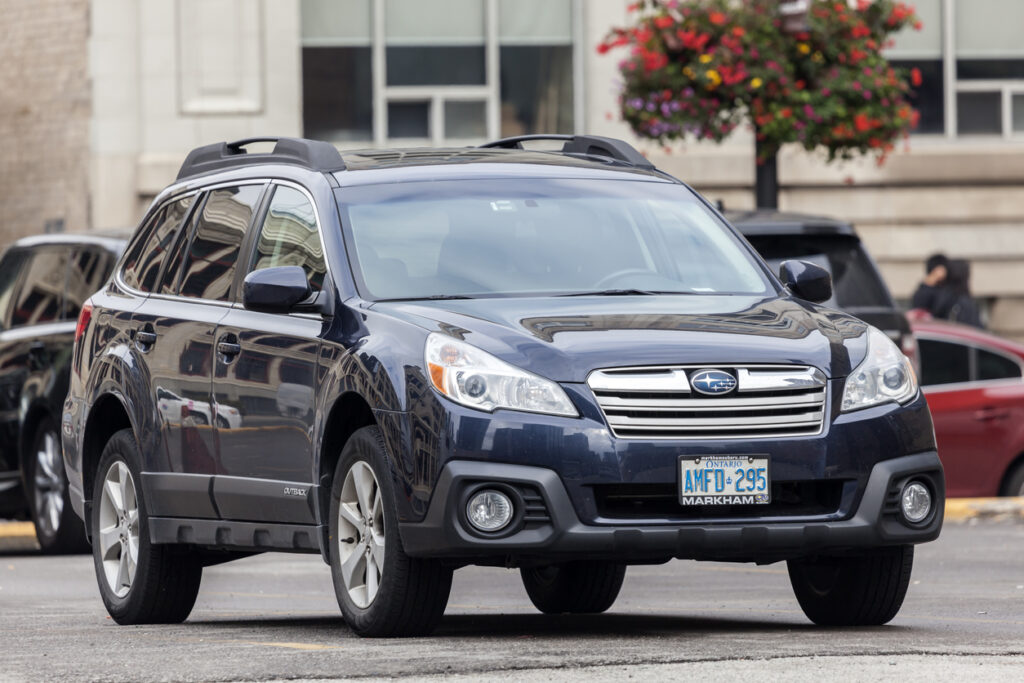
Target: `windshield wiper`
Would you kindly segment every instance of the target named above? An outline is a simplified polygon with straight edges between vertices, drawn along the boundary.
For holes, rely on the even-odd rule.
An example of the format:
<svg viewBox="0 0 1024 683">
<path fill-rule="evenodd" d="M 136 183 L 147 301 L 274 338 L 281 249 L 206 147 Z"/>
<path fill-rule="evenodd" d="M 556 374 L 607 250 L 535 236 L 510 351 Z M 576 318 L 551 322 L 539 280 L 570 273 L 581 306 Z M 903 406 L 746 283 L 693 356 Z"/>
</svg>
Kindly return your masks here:
<svg viewBox="0 0 1024 683">
<path fill-rule="evenodd" d="M 651 296 L 662 294 L 685 294 L 688 292 L 672 292 L 654 291 L 631 288 L 624 288 L 622 289 L 611 289 L 592 291 L 575 292 L 571 293 L 556 295 L 563 297 L 600 296 L 632 296 L 636 295 Z"/>
<path fill-rule="evenodd" d="M 377 301 L 389 302 L 412 301 L 443 300 L 453 300 L 468 299 L 475 298 L 467 295 L 449 294 L 436 294 L 422 297 L 406 297 L 396 298 L 378 299 Z"/>
</svg>

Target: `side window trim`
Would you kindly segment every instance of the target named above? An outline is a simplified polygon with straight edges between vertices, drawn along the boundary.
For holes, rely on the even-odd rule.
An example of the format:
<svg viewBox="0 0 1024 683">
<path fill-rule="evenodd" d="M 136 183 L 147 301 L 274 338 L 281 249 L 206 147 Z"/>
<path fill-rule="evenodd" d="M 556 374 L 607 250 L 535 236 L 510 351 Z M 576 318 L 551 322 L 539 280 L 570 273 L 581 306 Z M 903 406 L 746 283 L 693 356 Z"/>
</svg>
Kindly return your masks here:
<svg viewBox="0 0 1024 683">
<path fill-rule="evenodd" d="M 19 271 L 17 277 L 12 285 L 6 308 L 0 312 L 0 332 L 12 329 L 11 324 L 11 319 L 15 305 L 19 297 L 27 275 L 27 269 L 31 256 L 31 250 L 17 247 L 6 251 L 2 254 L 5 258 L 8 254 L 16 255 L 20 258 Z"/>
<path fill-rule="evenodd" d="M 274 181 L 269 181 L 264 189 L 250 225 L 240 246 L 239 255 L 230 293 L 229 300 L 232 304 L 241 304 L 241 296 L 244 279 L 251 270 L 255 258 L 258 242 L 257 235 L 262 229 L 271 204 L 279 183 Z M 244 263 L 244 268 L 240 267 Z"/>
<path fill-rule="evenodd" d="M 197 198 L 178 230 L 173 246 L 169 252 L 171 256 L 162 264 L 157 279 L 154 293 L 163 296 L 162 291 L 167 270 L 175 261 L 174 257 L 178 254 L 179 247 L 184 250 L 182 257 L 182 265 L 187 257 L 194 234 L 195 217 L 200 216 L 209 195 L 209 191 L 197 191 Z M 180 288 L 184 268 L 180 268 L 172 288 L 173 293 L 169 296 L 177 296 Z"/>
</svg>

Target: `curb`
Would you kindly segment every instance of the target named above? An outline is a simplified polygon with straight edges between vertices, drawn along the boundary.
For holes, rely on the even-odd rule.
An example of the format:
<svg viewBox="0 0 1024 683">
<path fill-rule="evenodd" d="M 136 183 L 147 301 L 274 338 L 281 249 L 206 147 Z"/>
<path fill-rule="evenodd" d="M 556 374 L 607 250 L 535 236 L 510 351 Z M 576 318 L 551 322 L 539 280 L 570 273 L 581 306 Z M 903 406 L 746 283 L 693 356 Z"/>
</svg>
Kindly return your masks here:
<svg viewBox="0 0 1024 683">
<path fill-rule="evenodd" d="M 26 521 L 22 522 L 0 522 L 0 551 L 30 551 L 38 548 L 36 541 L 35 531 L 33 523 Z"/>
<path fill-rule="evenodd" d="M 955 498 L 947 499 L 945 509 L 945 521 L 956 523 L 973 522 L 977 520 L 1006 521 L 1024 522 L 1024 497 L 1002 497 L 1000 498 Z"/>
</svg>

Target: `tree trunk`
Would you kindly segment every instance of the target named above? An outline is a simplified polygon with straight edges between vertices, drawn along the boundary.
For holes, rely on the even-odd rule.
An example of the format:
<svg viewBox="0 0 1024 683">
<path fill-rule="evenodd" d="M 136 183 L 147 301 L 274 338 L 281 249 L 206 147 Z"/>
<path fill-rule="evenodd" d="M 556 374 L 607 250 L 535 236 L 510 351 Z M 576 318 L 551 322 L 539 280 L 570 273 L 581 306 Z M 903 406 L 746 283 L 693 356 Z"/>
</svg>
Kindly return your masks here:
<svg viewBox="0 0 1024 683">
<path fill-rule="evenodd" d="M 757 209 L 777 209 L 779 188 L 778 181 L 777 156 L 775 150 L 766 156 L 762 141 L 757 141 L 755 146 L 756 162 L 755 195 Z"/>
</svg>

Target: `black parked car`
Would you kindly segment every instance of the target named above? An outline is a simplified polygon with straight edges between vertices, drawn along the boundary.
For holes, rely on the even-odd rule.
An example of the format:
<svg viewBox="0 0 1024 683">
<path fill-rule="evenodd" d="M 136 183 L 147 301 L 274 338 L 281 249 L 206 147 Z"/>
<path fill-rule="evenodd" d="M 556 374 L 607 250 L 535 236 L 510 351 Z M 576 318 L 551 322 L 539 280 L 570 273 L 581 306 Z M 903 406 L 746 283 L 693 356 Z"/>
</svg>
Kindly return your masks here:
<svg viewBox="0 0 1024 683">
<path fill-rule="evenodd" d="M 882 624 L 897 614 L 909 583 L 914 545 L 939 536 L 945 487 L 928 410 L 907 360 L 884 333 L 849 315 L 818 305 L 832 296 L 826 269 L 788 260 L 776 275 L 704 199 L 617 139 L 563 136 L 561 152 L 523 151 L 521 137 L 468 149 L 374 150 L 341 154 L 328 143 L 280 138 L 272 153 L 246 153 L 247 141 L 202 147 L 189 154 L 176 182 L 158 196 L 109 283 L 84 306 L 62 421 L 66 464 L 76 510 L 87 521 L 102 600 L 118 623 L 182 621 L 192 609 L 204 565 L 269 550 L 319 553 L 330 564 L 339 605 L 348 624 L 362 636 L 428 633 L 443 616 L 454 568 L 472 564 L 518 567 L 532 603 L 544 612 L 600 612 L 613 605 L 628 564 L 660 563 L 674 558 L 787 563 L 803 611 L 818 624 Z"/>
<path fill-rule="evenodd" d="M 784 260 L 795 259 L 811 262 L 828 270 L 833 280 L 833 295 L 824 305 L 846 311 L 880 329 L 898 344 L 903 352 L 917 363 L 917 345 L 908 321 L 893 299 L 875 263 L 867 252 L 851 224 L 831 218 L 770 210 L 727 212 L 725 217 L 748 239 L 775 272 Z"/>
<path fill-rule="evenodd" d="M 79 235 L 57 235 L 25 238 L 10 246 L 0 258 L 0 517 L 31 515 L 39 543 L 44 552 L 82 551 L 88 548 L 80 519 L 73 512 L 69 502 L 58 427 L 63 402 L 67 393 L 71 354 L 79 310 L 87 297 L 105 283 L 124 244 L 123 240 Z"/>
</svg>

